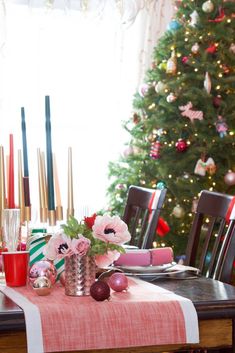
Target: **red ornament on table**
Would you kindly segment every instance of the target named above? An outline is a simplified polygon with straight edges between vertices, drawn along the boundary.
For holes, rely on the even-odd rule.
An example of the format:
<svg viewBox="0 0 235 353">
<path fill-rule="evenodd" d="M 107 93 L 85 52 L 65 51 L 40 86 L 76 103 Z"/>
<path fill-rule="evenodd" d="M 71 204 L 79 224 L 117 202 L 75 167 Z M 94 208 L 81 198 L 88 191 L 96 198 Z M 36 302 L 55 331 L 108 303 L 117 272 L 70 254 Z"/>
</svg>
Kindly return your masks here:
<svg viewBox="0 0 235 353">
<path fill-rule="evenodd" d="M 179 139 L 176 143 L 175 145 L 178 152 L 185 152 L 187 150 L 188 146 L 186 141 L 182 139 Z"/>
<path fill-rule="evenodd" d="M 93 283 L 90 288 L 90 295 L 97 301 L 103 301 L 107 299 L 109 299 L 110 295 L 110 288 L 108 284 L 106 282 L 98 280 L 98 281 Z"/>
</svg>

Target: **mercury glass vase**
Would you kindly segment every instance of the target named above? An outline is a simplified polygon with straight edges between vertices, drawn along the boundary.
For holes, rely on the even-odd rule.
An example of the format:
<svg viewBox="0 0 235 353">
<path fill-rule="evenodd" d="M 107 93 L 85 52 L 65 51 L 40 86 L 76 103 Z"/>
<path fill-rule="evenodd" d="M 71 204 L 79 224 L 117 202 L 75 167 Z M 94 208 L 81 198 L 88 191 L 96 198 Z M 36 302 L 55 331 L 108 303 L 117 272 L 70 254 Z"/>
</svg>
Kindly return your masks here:
<svg viewBox="0 0 235 353">
<path fill-rule="evenodd" d="M 96 274 L 96 266 L 94 257 L 86 256 L 73 255 L 71 256 L 65 257 L 65 294 L 71 296 L 85 296 L 90 295 L 90 289 L 91 285 L 95 282 Z"/>
</svg>

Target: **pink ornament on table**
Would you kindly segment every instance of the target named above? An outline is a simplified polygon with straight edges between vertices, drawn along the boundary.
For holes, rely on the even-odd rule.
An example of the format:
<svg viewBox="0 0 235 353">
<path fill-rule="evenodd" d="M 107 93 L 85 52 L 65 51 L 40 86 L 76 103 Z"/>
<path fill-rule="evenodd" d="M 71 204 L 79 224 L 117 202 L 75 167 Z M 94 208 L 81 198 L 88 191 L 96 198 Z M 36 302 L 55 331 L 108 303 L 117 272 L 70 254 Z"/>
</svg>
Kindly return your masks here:
<svg viewBox="0 0 235 353">
<path fill-rule="evenodd" d="M 29 280 L 32 285 L 34 285 L 33 284 L 37 278 L 42 277 L 47 277 L 50 281 L 52 285 L 56 282 L 57 272 L 56 268 L 52 262 L 47 260 L 41 260 L 36 262 L 30 267 L 29 272 Z"/>
<path fill-rule="evenodd" d="M 111 288 L 112 289 L 117 292 L 121 292 L 122 291 L 127 290 L 128 286 L 128 279 L 125 275 L 124 273 L 120 273 L 116 272 L 111 275 L 108 281 L 108 283 Z"/>
<path fill-rule="evenodd" d="M 201 111 L 192 110 L 193 105 L 192 104 L 191 102 L 188 102 L 188 104 L 184 106 L 179 106 L 179 108 L 182 112 L 181 115 L 190 119 L 191 123 L 195 122 L 193 121 L 196 120 L 202 120 L 203 118 L 203 112 Z"/>
</svg>

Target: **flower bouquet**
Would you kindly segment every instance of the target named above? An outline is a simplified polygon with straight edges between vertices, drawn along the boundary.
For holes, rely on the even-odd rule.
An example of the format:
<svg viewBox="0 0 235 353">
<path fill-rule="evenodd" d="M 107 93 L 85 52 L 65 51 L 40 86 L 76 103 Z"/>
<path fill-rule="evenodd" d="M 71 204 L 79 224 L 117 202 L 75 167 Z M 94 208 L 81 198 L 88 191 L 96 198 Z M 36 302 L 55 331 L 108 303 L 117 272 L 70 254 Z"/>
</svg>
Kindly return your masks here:
<svg viewBox="0 0 235 353">
<path fill-rule="evenodd" d="M 90 217 L 85 217 L 83 221 L 79 222 L 75 218 L 71 216 L 66 224 L 62 225 L 60 230 L 50 238 L 44 249 L 44 255 L 49 260 L 53 260 L 63 258 L 65 259 L 65 293 L 69 295 L 88 295 L 90 286 L 95 279 L 95 275 L 96 267 L 104 268 L 108 266 L 118 259 L 121 253 L 126 253 L 123 244 L 129 241 L 131 237 L 126 224 L 118 216 L 102 215 L 94 215 Z M 74 288 L 70 289 L 72 285 Z"/>
</svg>

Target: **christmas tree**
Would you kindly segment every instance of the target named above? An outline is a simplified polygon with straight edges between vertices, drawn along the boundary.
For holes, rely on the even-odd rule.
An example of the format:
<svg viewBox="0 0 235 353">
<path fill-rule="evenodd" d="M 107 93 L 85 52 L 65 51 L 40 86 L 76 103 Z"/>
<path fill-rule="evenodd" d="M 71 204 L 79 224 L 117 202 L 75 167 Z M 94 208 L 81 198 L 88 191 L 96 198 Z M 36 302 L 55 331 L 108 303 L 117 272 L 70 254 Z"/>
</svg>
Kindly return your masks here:
<svg viewBox="0 0 235 353">
<path fill-rule="evenodd" d="M 128 188 L 132 184 L 153 188 L 167 187 L 168 191 L 162 215 L 172 230 L 163 237 L 156 235 L 157 246 L 173 246 L 176 255 L 184 254 L 189 232 L 200 191 L 204 189 L 231 194 L 235 192 L 235 26 L 235 2 L 218 0 L 182 0 L 178 6 L 175 16 L 169 24 L 167 30 L 154 49 L 152 66 L 147 72 L 144 82 L 134 96 L 133 105 L 133 114 L 123 125 L 130 135 L 127 148 L 119 160 L 110 163 L 109 170 L 111 181 L 108 190 L 111 209 L 122 214 Z"/>
</svg>

